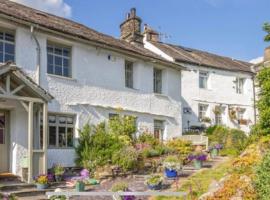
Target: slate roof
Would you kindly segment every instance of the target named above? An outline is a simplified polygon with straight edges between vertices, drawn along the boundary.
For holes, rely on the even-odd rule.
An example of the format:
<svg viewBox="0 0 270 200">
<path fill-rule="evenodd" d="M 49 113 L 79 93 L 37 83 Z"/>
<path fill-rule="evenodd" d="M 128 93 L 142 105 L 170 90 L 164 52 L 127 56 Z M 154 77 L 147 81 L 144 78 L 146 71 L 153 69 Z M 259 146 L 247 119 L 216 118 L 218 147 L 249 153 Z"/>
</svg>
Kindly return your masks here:
<svg viewBox="0 0 270 200">
<path fill-rule="evenodd" d="M 30 77 L 19 67 L 14 64 L 10 62 L 5 63 L 1 64 L 0 65 L 0 76 L 7 73 L 12 73 L 17 76 L 19 76 L 18 78 L 22 80 L 23 82 L 29 86 L 39 95 L 47 101 L 49 101 L 53 99 L 54 97 L 46 90 L 40 86 Z"/>
<path fill-rule="evenodd" d="M 109 47 L 124 50 L 128 53 L 128 52 L 142 56 L 149 59 L 153 59 L 173 65 L 180 67 L 180 65 L 175 63 L 170 62 L 146 49 L 141 46 L 129 44 L 128 42 L 112 37 L 96 31 L 82 24 L 60 17 L 44 12 L 7 0 L 0 0 L 0 15 L 8 16 L 26 22 L 38 25 L 47 29 L 59 32 L 73 36 L 83 39 Z"/>
<path fill-rule="evenodd" d="M 204 51 L 199 50 L 176 45 L 159 42 L 151 42 L 152 44 L 161 50 L 168 55 L 174 58 L 176 62 L 181 62 L 193 64 L 220 69 L 228 70 L 231 71 L 235 71 L 248 72 L 253 73 L 251 67 L 253 64 L 246 62 L 218 55 Z"/>
</svg>

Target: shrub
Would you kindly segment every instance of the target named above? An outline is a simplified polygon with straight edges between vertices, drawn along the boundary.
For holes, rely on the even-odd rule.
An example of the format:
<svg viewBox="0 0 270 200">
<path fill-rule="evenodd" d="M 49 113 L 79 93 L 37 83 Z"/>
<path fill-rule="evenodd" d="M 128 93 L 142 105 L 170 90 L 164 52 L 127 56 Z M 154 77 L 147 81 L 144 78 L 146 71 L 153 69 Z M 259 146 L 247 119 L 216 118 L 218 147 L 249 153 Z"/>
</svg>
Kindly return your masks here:
<svg viewBox="0 0 270 200">
<path fill-rule="evenodd" d="M 115 153 L 113 154 L 112 159 L 113 164 L 117 164 L 120 167 L 125 171 L 131 170 L 135 168 L 136 168 L 136 166 L 138 158 L 138 153 L 135 148 L 125 146 L 127 147 L 124 147 Z"/>
<path fill-rule="evenodd" d="M 137 129 L 136 128 L 136 118 L 132 116 L 117 116 L 119 117 L 114 117 L 114 118 L 109 120 L 109 130 L 110 134 L 112 134 L 116 136 L 122 136 L 119 138 L 126 142 L 128 141 L 132 141 L 135 137 L 134 135 Z"/>
<path fill-rule="evenodd" d="M 247 145 L 247 138 L 246 134 L 242 131 L 237 129 L 231 129 L 226 127 L 220 126 L 215 126 L 213 127 L 209 127 L 206 132 L 210 142 L 217 142 L 223 146 L 223 150 L 222 148 L 220 155 L 238 155 Z"/>
<path fill-rule="evenodd" d="M 160 144 L 160 141 L 151 134 L 149 133 L 144 132 L 143 134 L 142 132 L 141 136 L 140 134 L 137 140 L 138 143 L 142 143 L 150 145 L 152 147 L 154 147 Z"/>
<path fill-rule="evenodd" d="M 181 162 L 177 156 L 173 156 L 172 155 L 168 156 L 164 159 L 163 166 L 165 169 L 174 170 L 180 170 L 182 166 L 181 163 Z"/>
<path fill-rule="evenodd" d="M 256 174 L 255 187 L 259 197 L 259 199 L 263 200 L 267 200 L 270 199 L 270 172 L 269 174 L 270 168 L 270 152 L 264 156 L 262 163 L 258 166 L 256 170 Z"/>
<path fill-rule="evenodd" d="M 111 189 L 112 192 L 127 191 L 128 191 L 128 184 L 124 182 L 120 182 L 113 184 L 113 185 Z"/>
<path fill-rule="evenodd" d="M 192 151 L 193 150 L 192 143 L 189 141 L 187 141 L 179 139 L 173 139 L 167 142 L 167 146 L 173 150 L 171 151 L 173 151 L 178 154 L 180 159 L 182 160 L 186 158 Z"/>
<path fill-rule="evenodd" d="M 85 125 L 82 130 L 79 131 L 80 136 L 78 141 L 79 143 L 75 150 L 77 155 L 76 163 L 78 166 L 82 166 L 90 171 L 95 169 L 98 166 L 103 166 L 110 163 L 113 154 L 118 151 L 123 147 L 123 143 L 119 139 L 119 138 L 107 133 L 105 127 L 105 123 L 101 123 L 96 126 L 91 126 L 88 124 Z"/>
</svg>

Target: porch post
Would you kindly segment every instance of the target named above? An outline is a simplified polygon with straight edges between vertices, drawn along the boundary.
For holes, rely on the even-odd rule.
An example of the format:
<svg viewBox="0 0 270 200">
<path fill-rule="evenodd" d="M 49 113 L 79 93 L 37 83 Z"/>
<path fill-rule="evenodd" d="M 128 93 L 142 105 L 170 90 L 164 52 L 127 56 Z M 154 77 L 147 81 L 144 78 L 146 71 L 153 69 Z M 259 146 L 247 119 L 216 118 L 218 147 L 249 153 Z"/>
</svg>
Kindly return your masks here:
<svg viewBox="0 0 270 200">
<path fill-rule="evenodd" d="M 29 101 L 28 116 L 28 183 L 30 183 L 32 182 L 33 170 L 33 110 L 34 102 Z"/>
<path fill-rule="evenodd" d="M 47 137 L 48 129 L 48 106 L 46 101 L 43 105 L 43 146 L 44 158 L 43 156 L 44 162 L 43 161 L 44 165 L 43 167 L 44 171 L 44 174 L 47 174 L 47 147 L 48 141 L 47 143 L 48 139 L 47 141 L 48 135 Z"/>
</svg>

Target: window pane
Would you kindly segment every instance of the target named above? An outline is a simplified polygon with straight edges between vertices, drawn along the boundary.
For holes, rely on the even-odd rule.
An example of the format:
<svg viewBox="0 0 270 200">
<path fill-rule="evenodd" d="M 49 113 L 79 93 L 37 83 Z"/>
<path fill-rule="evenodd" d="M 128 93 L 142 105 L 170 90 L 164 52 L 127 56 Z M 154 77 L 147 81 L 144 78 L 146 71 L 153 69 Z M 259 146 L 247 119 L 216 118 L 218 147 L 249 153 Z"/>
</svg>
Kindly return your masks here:
<svg viewBox="0 0 270 200">
<path fill-rule="evenodd" d="M 63 66 L 62 65 L 62 58 L 57 56 L 55 56 L 55 65 Z"/>
<path fill-rule="evenodd" d="M 73 128 L 67 128 L 67 146 L 69 147 L 73 147 Z"/>
<path fill-rule="evenodd" d="M 48 64 L 51 64 L 52 66 L 53 62 L 53 56 L 49 54 L 48 53 L 47 60 Z"/>
<path fill-rule="evenodd" d="M 49 123 L 55 123 L 56 121 L 56 116 L 51 116 L 47 117 L 49 118 Z"/>
<path fill-rule="evenodd" d="M 47 52 L 52 53 L 53 53 L 53 47 L 51 46 L 47 46 Z"/>
<path fill-rule="evenodd" d="M 59 127 L 59 131 L 58 138 L 59 136 L 58 141 L 58 146 L 61 147 L 66 147 L 66 128 L 64 127 Z"/>
<path fill-rule="evenodd" d="M 69 57 L 70 53 L 70 50 L 68 49 L 63 49 L 63 55 L 67 57 Z"/>
<path fill-rule="evenodd" d="M 4 140 L 4 129 L 1 129 L 0 127 L 0 144 L 4 144 L 5 143 Z"/>
<path fill-rule="evenodd" d="M 59 117 L 59 123 L 62 124 L 66 124 L 66 117 Z"/>
<path fill-rule="evenodd" d="M 3 63 L 4 62 L 3 58 L 3 54 L 4 53 L 0 52 L 0 62 Z"/>
<path fill-rule="evenodd" d="M 14 55 L 14 44 L 12 44 L 6 43 L 5 46 L 5 53 L 11 54 Z"/>
<path fill-rule="evenodd" d="M 6 54 L 5 55 L 5 62 L 10 61 L 14 62 L 14 55 Z"/>
<path fill-rule="evenodd" d="M 63 61 L 63 66 L 65 67 L 69 67 L 69 59 L 64 58 Z"/>
<path fill-rule="evenodd" d="M 3 50 L 4 47 L 3 42 L 0 42 L 0 52 L 4 52 L 4 48 Z"/>
<path fill-rule="evenodd" d="M 60 48 L 55 47 L 54 52 L 55 54 L 62 55 L 62 49 Z"/>
<path fill-rule="evenodd" d="M 53 65 L 48 65 L 47 72 L 47 73 L 51 74 L 55 74 L 53 72 Z"/>
<path fill-rule="evenodd" d="M 62 69 L 64 70 L 64 74 L 63 75 L 67 77 L 71 76 L 69 74 L 69 68 L 65 67 Z"/>
<path fill-rule="evenodd" d="M 14 42 L 14 35 L 13 34 L 5 33 L 5 40 L 12 42 Z"/>
<path fill-rule="evenodd" d="M 49 129 L 49 146 L 54 146 L 55 148 L 56 144 L 56 127 L 52 126 L 50 126 Z"/>
<path fill-rule="evenodd" d="M 2 32 L 0 32 L 0 40 L 1 38 L 3 41 L 4 37 L 3 39 L 4 35 L 3 37 L 4 33 Z"/>
<path fill-rule="evenodd" d="M 67 124 L 73 124 L 73 118 L 71 117 L 67 117 Z"/>
<path fill-rule="evenodd" d="M 62 75 L 62 67 L 60 66 L 55 66 L 55 74 L 58 75 Z"/>
</svg>

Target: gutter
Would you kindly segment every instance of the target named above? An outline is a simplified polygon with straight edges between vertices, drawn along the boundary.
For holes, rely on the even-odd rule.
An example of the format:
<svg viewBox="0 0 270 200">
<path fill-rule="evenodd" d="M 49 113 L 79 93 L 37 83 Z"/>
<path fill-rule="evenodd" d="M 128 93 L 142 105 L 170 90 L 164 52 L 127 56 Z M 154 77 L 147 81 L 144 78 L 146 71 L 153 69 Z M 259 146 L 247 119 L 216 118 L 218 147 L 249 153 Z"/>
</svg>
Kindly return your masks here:
<svg viewBox="0 0 270 200">
<path fill-rule="evenodd" d="M 39 30 L 42 30 L 48 33 L 52 33 L 52 34 L 60 36 L 77 41 L 78 41 L 84 44 L 87 44 L 109 50 L 129 56 L 133 56 L 134 57 L 142 60 L 151 62 L 152 63 L 164 65 L 178 70 L 183 70 L 187 68 L 177 63 L 167 61 L 156 58 L 154 58 L 150 56 L 144 55 L 140 55 L 139 53 L 135 53 L 130 50 L 119 47 L 112 46 L 103 43 L 88 39 L 85 39 L 73 34 L 69 33 L 64 33 L 60 31 L 56 30 L 52 30 L 55 28 L 46 28 L 46 26 L 43 26 L 36 24 L 36 26 L 39 26 Z M 26 20 L 19 19 L 15 17 L 6 14 L 0 13 L 0 17 L 10 20 L 16 23 L 22 24 L 26 26 L 33 26 L 33 23 L 30 22 Z"/>
<path fill-rule="evenodd" d="M 40 76 L 41 72 L 40 74 L 41 57 L 41 49 L 39 41 L 38 41 L 34 32 L 34 27 L 32 24 L 30 27 L 31 36 L 34 40 L 36 44 L 37 48 L 36 47 L 37 53 L 37 61 L 36 65 L 37 73 L 37 81 L 36 81 L 39 86 L 40 84 Z"/>
</svg>

